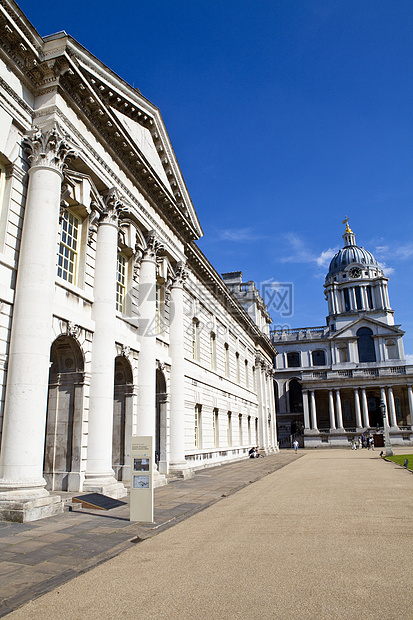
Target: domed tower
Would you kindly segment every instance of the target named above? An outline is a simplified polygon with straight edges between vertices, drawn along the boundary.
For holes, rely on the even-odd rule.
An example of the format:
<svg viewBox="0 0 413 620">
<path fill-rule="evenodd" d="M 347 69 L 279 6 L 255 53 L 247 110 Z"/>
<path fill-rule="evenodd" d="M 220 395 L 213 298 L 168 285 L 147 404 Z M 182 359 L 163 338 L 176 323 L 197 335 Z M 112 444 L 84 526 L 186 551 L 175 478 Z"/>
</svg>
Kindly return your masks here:
<svg viewBox="0 0 413 620">
<path fill-rule="evenodd" d="M 328 308 L 327 324 L 331 331 L 337 331 L 360 315 L 367 315 L 388 325 L 394 325 L 393 311 L 390 305 L 387 285 L 388 281 L 374 256 L 364 248 L 356 245 L 355 235 L 350 228 L 347 217 L 344 221 L 346 227 L 343 237 L 345 246 L 332 258 L 324 285 Z"/>
</svg>

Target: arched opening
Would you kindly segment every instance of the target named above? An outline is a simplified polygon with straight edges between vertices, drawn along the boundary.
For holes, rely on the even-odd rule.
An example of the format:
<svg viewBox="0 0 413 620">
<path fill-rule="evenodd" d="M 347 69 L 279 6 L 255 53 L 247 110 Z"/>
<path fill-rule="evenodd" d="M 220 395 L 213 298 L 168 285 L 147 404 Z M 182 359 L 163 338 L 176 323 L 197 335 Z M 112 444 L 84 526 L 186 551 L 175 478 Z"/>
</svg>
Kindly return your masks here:
<svg viewBox="0 0 413 620">
<path fill-rule="evenodd" d="M 302 390 L 300 382 L 296 379 L 292 379 L 289 383 L 289 395 L 290 413 L 303 413 L 303 409 Z"/>
<path fill-rule="evenodd" d="M 155 461 L 158 467 L 158 471 L 164 474 L 168 473 L 167 452 L 167 390 L 165 376 L 161 369 L 156 369 L 156 416 L 155 439 Z"/>
<path fill-rule="evenodd" d="M 375 348 L 374 341 L 372 335 L 373 334 L 372 330 L 367 327 L 362 327 L 357 331 L 357 335 L 358 339 L 357 341 L 359 358 L 359 363 L 368 362 L 375 362 L 376 360 Z"/>
<path fill-rule="evenodd" d="M 70 336 L 59 336 L 51 347 L 46 427 L 44 457 L 44 476 L 49 490 L 70 491 L 78 491 L 80 486 L 82 420 L 83 404 L 84 370 L 84 361 L 80 347 L 74 338 Z"/>
<path fill-rule="evenodd" d="M 112 467 L 117 480 L 122 481 L 130 479 L 130 465 L 129 461 L 130 451 L 130 445 L 132 430 L 132 409 L 133 387 L 133 378 L 131 366 L 127 359 L 123 356 L 117 356 L 115 362 L 113 417 L 112 454 Z"/>
</svg>

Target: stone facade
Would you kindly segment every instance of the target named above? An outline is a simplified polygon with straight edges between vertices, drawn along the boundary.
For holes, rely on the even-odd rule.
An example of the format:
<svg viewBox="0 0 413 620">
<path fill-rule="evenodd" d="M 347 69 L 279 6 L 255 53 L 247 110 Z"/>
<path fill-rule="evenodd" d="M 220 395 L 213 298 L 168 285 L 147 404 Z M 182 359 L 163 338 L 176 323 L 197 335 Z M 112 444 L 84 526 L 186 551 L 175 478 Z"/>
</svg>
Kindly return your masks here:
<svg viewBox="0 0 413 620">
<path fill-rule="evenodd" d="M 413 411 L 413 367 L 406 364 L 403 347 L 403 332 L 399 325 L 394 325 L 394 313 L 390 305 L 386 278 L 373 255 L 367 250 L 356 245 L 355 237 L 347 222 L 343 248 L 332 259 L 324 286 L 329 313 L 326 326 L 272 331 L 271 336 L 278 352 L 275 362 L 275 372 L 277 399 L 277 416 L 280 445 L 289 445 L 293 434 L 303 432 L 304 446 L 310 447 L 346 445 L 355 438 L 367 433 L 383 434 L 383 418 L 380 403 L 386 406 L 386 417 L 392 445 L 413 445 L 412 415 Z"/>
<path fill-rule="evenodd" d="M 267 325 L 251 317 L 194 243 L 203 233 L 158 109 L 64 32 L 42 39 L 12 0 L 3 2 L 0 73 L 0 379 L 1 391 L 0 516 L 14 520 L 32 520 L 62 511 L 61 499 L 48 491 L 99 491 L 116 498 L 126 494 L 130 475 L 129 453 L 132 434 L 153 436 L 156 449 L 156 484 L 164 484 L 170 475 L 189 477 L 193 469 L 247 457 L 250 446 L 257 445 L 266 453 L 277 449 L 273 379 L 269 370 L 275 350 L 269 338 Z"/>
</svg>

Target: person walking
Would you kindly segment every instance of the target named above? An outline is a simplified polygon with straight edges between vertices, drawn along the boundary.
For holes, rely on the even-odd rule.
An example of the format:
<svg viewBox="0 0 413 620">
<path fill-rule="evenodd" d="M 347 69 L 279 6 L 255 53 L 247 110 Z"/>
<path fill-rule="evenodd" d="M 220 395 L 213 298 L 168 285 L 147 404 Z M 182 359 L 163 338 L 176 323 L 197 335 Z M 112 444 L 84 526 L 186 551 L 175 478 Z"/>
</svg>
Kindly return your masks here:
<svg viewBox="0 0 413 620">
<path fill-rule="evenodd" d="M 299 445 L 297 440 L 296 439 L 293 443 L 293 447 L 296 454 L 297 454 L 298 450 L 298 447 Z"/>
</svg>

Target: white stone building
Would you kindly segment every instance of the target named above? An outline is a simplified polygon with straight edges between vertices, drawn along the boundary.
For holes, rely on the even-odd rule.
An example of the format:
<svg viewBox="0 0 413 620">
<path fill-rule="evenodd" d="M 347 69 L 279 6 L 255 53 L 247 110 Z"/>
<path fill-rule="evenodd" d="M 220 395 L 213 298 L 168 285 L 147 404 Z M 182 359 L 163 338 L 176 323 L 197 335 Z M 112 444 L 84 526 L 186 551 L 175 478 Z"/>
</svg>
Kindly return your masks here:
<svg viewBox="0 0 413 620">
<path fill-rule="evenodd" d="M 394 322 L 394 312 L 391 308 L 387 285 L 388 281 L 373 255 L 367 250 L 356 245 L 355 234 L 350 230 L 347 219 L 344 236 L 344 247 L 332 258 L 324 286 L 328 309 L 327 326 L 272 331 L 271 336 L 278 352 L 275 362 L 275 374 L 278 428 L 280 445 L 289 445 L 289 436 L 304 429 L 304 446 L 310 447 L 344 445 L 364 433 L 374 433 L 378 426 L 383 428 L 383 419 L 379 404 L 383 401 L 390 430 L 390 438 L 393 445 L 413 445 L 412 415 L 413 411 L 413 367 L 406 364 L 402 339 L 404 332 Z"/>
<path fill-rule="evenodd" d="M 194 469 L 246 457 L 252 444 L 267 453 L 277 449 L 272 363 L 275 352 L 265 325 L 255 323 L 194 243 L 203 233 L 158 109 L 63 31 L 42 39 L 14 2 L 6 0 L 0 4 L 0 337 L 1 391 L 0 516 L 14 520 L 32 520 L 62 511 L 61 498 L 49 491 L 99 491 L 114 497 L 124 496 L 129 479 L 131 434 L 154 437 L 157 455 L 156 484 L 164 483 L 169 475 L 189 476 Z"/>
</svg>

